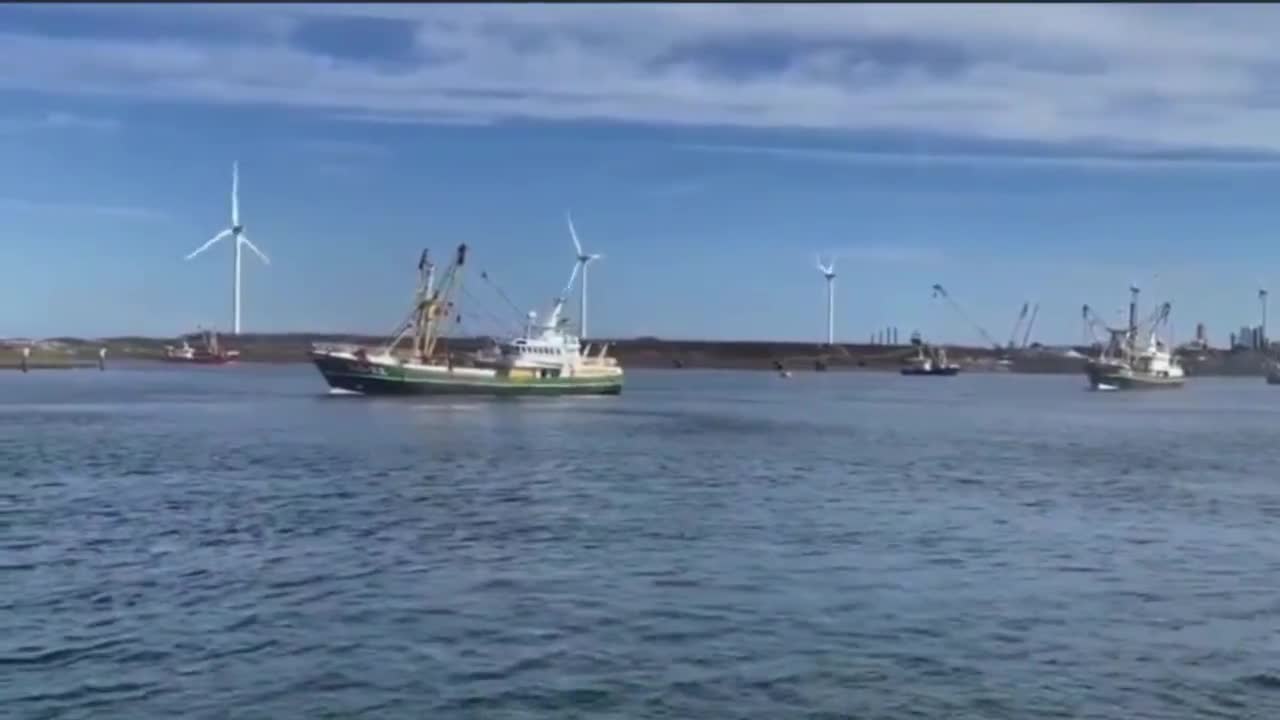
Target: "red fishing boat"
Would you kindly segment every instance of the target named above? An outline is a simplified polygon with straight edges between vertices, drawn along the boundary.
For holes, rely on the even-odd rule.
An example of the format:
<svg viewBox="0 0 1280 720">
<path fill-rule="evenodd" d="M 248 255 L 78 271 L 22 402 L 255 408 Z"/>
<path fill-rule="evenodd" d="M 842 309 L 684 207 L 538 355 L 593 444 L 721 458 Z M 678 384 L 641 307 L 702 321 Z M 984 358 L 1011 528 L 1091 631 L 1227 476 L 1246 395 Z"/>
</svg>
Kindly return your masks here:
<svg viewBox="0 0 1280 720">
<path fill-rule="evenodd" d="M 239 351 L 225 349 L 220 346 L 217 333 L 211 330 L 202 330 L 199 335 L 199 343 L 193 347 L 184 336 L 180 346 L 165 346 L 165 361 L 198 364 L 224 364 L 236 361 L 239 357 Z"/>
</svg>

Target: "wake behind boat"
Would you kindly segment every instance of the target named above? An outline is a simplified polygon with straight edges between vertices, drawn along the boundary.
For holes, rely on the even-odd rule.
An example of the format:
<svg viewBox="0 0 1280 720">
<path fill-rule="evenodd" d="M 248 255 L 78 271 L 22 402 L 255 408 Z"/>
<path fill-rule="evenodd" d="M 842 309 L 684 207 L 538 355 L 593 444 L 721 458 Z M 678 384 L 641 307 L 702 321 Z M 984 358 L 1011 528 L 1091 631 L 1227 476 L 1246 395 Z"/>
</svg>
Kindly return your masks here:
<svg viewBox="0 0 1280 720">
<path fill-rule="evenodd" d="M 454 316 L 453 293 L 458 286 L 468 247 L 460 244 L 453 262 L 444 272 L 438 287 L 435 282 L 435 267 L 424 250 L 419 263 L 420 281 L 415 308 L 392 340 L 385 348 L 314 346 L 309 355 L 331 388 L 364 394 L 391 395 L 477 394 L 486 395 L 531 395 L 620 394 L 624 372 L 615 359 L 607 356 L 607 344 L 593 354 L 591 346 L 582 347 L 579 338 L 562 330 L 567 321 L 560 313 L 582 263 L 575 263 L 568 285 L 557 299 L 545 322 L 539 323 L 535 312 L 530 312 L 524 332 L 488 349 L 458 357 L 440 350 L 441 321 Z M 397 350 L 406 338 L 413 344 L 407 353 Z"/>
<path fill-rule="evenodd" d="M 1102 326 L 1109 334 L 1109 340 L 1097 356 L 1086 361 L 1085 369 L 1092 389 L 1115 390 L 1181 388 L 1185 381 L 1185 373 L 1179 361 L 1157 335 L 1158 327 L 1167 322 L 1171 306 L 1168 302 L 1162 304 L 1152 316 L 1140 324 L 1137 319 L 1138 287 L 1130 287 L 1129 322 L 1127 328 L 1108 328 L 1086 305 L 1083 309 L 1084 319 L 1092 326 Z"/>
</svg>

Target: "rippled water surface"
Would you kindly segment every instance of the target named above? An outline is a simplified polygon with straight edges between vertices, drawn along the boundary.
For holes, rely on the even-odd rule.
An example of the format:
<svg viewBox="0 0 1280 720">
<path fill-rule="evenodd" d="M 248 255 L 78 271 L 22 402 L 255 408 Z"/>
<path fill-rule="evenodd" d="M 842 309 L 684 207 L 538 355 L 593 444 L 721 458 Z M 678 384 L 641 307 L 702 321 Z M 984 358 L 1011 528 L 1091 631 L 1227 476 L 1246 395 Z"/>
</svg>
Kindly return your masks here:
<svg viewBox="0 0 1280 720">
<path fill-rule="evenodd" d="M 1185 390 L 1139 394 L 1085 392 L 1082 377 L 968 376 L 947 379 L 852 373 L 633 372 L 621 398 L 407 401 L 329 396 L 309 366 L 0 374 L 0 718 L 1047 718 L 1280 718 L 1280 391 L 1257 380 L 1197 380 Z"/>
</svg>

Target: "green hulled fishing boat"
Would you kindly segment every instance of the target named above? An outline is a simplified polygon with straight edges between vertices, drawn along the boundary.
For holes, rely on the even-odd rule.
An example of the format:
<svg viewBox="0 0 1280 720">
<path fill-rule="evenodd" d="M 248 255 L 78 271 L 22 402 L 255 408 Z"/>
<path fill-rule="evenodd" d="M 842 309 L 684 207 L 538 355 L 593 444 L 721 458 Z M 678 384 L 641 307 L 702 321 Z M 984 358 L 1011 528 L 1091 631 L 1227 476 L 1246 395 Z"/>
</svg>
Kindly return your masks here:
<svg viewBox="0 0 1280 720">
<path fill-rule="evenodd" d="M 1097 356 L 1086 361 L 1085 370 L 1091 389 L 1104 390 L 1177 389 L 1184 385 L 1187 376 L 1179 360 L 1158 336 L 1157 331 L 1169 318 L 1171 304 L 1166 302 L 1159 306 L 1153 315 L 1140 324 L 1137 317 L 1139 288 L 1131 285 L 1128 324 L 1122 328 L 1110 328 L 1086 305 L 1083 309 L 1084 318 L 1091 328 L 1101 327 L 1109 334 L 1109 340 Z"/>
<path fill-rule="evenodd" d="M 460 245 L 453 260 L 436 284 L 435 267 L 424 250 L 419 262 L 420 282 L 414 309 L 388 345 L 380 349 L 351 346 L 313 346 L 311 359 L 332 389 L 369 395 L 435 395 L 439 394 L 524 395 L 619 394 L 624 372 L 615 359 L 607 356 L 607 344 L 594 353 L 590 345 L 583 347 L 577 337 L 565 331 L 561 312 L 582 263 L 576 263 L 567 285 L 543 323 L 530 311 L 523 333 L 480 351 L 459 355 L 439 351 L 440 325 L 456 314 L 452 297 L 459 284 L 467 255 L 467 245 Z M 412 342 L 407 352 L 399 349 L 406 339 Z"/>
</svg>

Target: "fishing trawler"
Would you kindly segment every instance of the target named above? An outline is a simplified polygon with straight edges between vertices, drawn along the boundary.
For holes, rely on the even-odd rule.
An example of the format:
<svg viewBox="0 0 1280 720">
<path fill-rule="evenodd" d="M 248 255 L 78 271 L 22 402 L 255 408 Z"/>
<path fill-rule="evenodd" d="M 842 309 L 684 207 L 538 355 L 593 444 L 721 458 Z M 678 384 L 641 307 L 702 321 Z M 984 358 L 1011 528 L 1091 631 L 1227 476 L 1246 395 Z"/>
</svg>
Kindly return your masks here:
<svg viewBox="0 0 1280 720">
<path fill-rule="evenodd" d="M 902 375 L 947 376 L 954 376 L 958 374 L 961 366 L 948 362 L 945 348 L 918 343 L 916 344 L 917 354 L 904 360 L 904 365 L 900 371 Z"/>
<path fill-rule="evenodd" d="M 1087 360 L 1085 368 L 1092 389 L 1099 390 L 1119 390 L 1173 388 L 1182 387 L 1185 381 L 1185 372 L 1178 359 L 1157 335 L 1158 328 L 1167 321 L 1171 307 L 1170 302 L 1163 303 L 1150 318 L 1140 324 L 1137 318 L 1139 289 L 1132 285 L 1128 326 L 1124 328 L 1111 328 L 1100 322 L 1087 305 L 1083 309 L 1085 320 L 1093 326 L 1101 326 L 1109 333 L 1109 340 L 1096 357 Z"/>
<path fill-rule="evenodd" d="M 608 344 L 602 344 L 596 352 L 564 329 L 568 321 L 560 315 L 581 264 L 576 262 L 569 281 L 543 322 L 531 310 L 522 333 L 475 353 L 456 355 L 441 349 L 442 324 L 455 316 L 454 291 L 459 287 L 468 247 L 463 243 L 436 285 L 435 266 L 424 249 L 418 265 L 420 280 L 415 305 L 409 317 L 384 348 L 314 345 L 309 355 L 331 389 L 370 395 L 422 395 L 445 394 L 515 395 L 620 394 L 624 372 L 615 359 L 607 356 Z M 412 341 L 407 353 L 399 349 L 406 338 Z"/>
<path fill-rule="evenodd" d="M 177 362 L 195 364 L 224 364 L 236 361 L 239 357 L 239 351 L 222 348 L 219 343 L 218 334 L 212 330 L 203 330 L 199 332 L 200 340 L 198 346 L 192 346 L 184 336 L 181 340 L 181 346 L 166 346 L 164 350 L 164 360 L 171 362 Z"/>
</svg>

